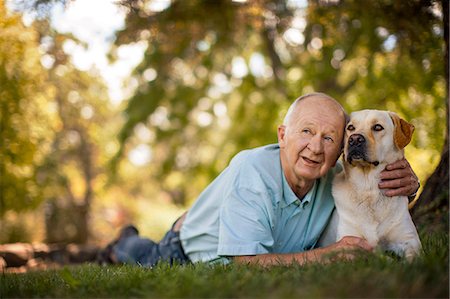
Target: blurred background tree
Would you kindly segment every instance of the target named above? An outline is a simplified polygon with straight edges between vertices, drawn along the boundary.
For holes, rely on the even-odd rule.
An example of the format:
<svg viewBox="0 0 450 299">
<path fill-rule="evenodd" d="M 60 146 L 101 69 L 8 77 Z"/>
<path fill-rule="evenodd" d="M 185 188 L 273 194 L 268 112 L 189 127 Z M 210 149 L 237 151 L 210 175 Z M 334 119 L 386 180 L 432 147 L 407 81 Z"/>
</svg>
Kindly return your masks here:
<svg viewBox="0 0 450 299">
<path fill-rule="evenodd" d="M 42 199 L 42 193 L 39 187 L 36 169 L 36 165 L 43 163 L 44 157 L 50 151 L 49 144 L 54 135 L 56 112 L 47 96 L 49 86 L 47 74 L 40 63 L 39 42 L 39 34 L 31 28 L 26 28 L 22 23 L 21 17 L 17 15 L 9 15 L 3 2 L 0 2 L 0 87 L 0 103 L 1 107 L 0 122 L 0 130 L 1 134 L 0 143 L 0 215 L 2 219 L 9 210 L 20 211 L 34 209 L 38 206 Z M 33 123 L 29 120 L 38 120 Z M 5 229 L 6 223 L 1 227 Z"/>
<path fill-rule="evenodd" d="M 76 69 L 63 49 L 65 43 L 80 43 L 73 37 L 59 34 L 50 27 L 47 20 L 37 20 L 29 26 L 25 26 L 20 15 L 9 14 L 2 0 L 0 7 L 2 33 L 0 38 L 1 76 L 1 151 L 0 176 L 2 233 L 0 241 L 5 242 L 21 241 L 38 238 L 50 243 L 85 243 L 90 235 L 90 212 L 94 195 L 101 196 L 106 179 L 96 179 L 105 174 L 101 167 L 111 159 L 107 147 L 109 140 L 113 140 L 119 125 L 112 125 L 118 119 L 112 115 L 105 87 L 95 72 L 84 72 Z M 20 215 L 27 210 L 38 211 L 39 215 L 25 221 Z"/>
<path fill-rule="evenodd" d="M 119 4 L 128 10 L 124 29 L 118 32 L 110 56 L 114 61 L 123 45 L 138 44 L 145 48 L 144 57 L 129 79 L 126 87 L 135 91 L 129 100 L 115 108 L 108 104 L 105 88 L 95 70 L 84 72 L 72 66 L 63 45 L 68 42 L 83 45 L 73 37 L 59 34 L 42 19 L 26 27 L 21 22 L 20 16 L 8 13 L 0 1 L 2 33 L 0 37 L 1 96 L 1 212 L 3 225 L 14 223 L 15 213 L 27 207 L 47 210 L 47 240 L 57 242 L 86 242 L 93 228 L 95 239 L 109 238 L 114 227 L 133 219 L 154 237 L 164 231 L 180 210 L 187 209 L 206 185 L 225 167 L 234 154 L 243 149 L 276 142 L 276 129 L 291 102 L 305 92 L 322 91 L 335 97 L 349 111 L 367 108 L 394 110 L 417 127 L 412 143 L 406 150 L 407 157 L 425 187 L 419 202 L 424 208 L 416 213 L 418 221 L 431 214 L 440 226 L 447 224 L 448 202 L 448 66 L 448 31 L 448 1 L 401 1 L 358 1 L 192 0 L 188 1 L 126 0 Z M 47 11 L 57 1 L 17 1 L 24 10 Z M 108 215 L 112 206 L 129 215 L 113 222 Z M 143 155 L 144 159 L 131 164 L 135 154 Z M 161 9 L 155 9 L 155 4 L 166 5 Z"/>
<path fill-rule="evenodd" d="M 89 214 L 94 195 L 94 183 L 97 175 L 101 171 L 102 163 L 106 153 L 99 147 L 107 141 L 101 138 L 106 132 L 104 125 L 109 122 L 106 118 L 108 106 L 106 88 L 95 73 L 82 72 L 73 67 L 63 49 L 65 43 L 77 41 L 70 37 L 60 35 L 49 27 L 46 21 L 36 22 L 34 26 L 40 33 L 41 49 L 46 60 L 45 64 L 51 88 L 50 98 L 54 101 L 58 118 L 58 127 L 52 139 L 51 150 L 42 163 L 38 168 L 38 174 L 45 201 L 45 223 L 46 241 L 53 243 L 70 242 L 85 243 L 89 236 Z"/>
</svg>

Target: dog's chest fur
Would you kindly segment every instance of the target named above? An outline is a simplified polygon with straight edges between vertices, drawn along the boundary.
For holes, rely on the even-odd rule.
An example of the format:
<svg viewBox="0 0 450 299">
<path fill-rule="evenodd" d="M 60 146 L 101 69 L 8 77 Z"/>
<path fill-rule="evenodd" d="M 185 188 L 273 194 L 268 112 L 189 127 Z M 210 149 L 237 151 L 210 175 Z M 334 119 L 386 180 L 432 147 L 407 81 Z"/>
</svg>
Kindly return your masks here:
<svg viewBox="0 0 450 299">
<path fill-rule="evenodd" d="M 338 239 L 346 235 L 352 235 L 365 238 L 372 246 L 381 245 L 392 227 L 402 220 L 400 216 L 404 213 L 407 206 L 407 197 L 388 197 L 384 196 L 378 186 L 379 179 L 379 175 L 384 166 L 380 165 L 375 169 L 367 170 L 355 167 L 345 167 L 344 171 L 337 175 L 333 183 L 333 193 L 337 210 L 339 211 L 340 223 L 337 229 Z"/>
</svg>

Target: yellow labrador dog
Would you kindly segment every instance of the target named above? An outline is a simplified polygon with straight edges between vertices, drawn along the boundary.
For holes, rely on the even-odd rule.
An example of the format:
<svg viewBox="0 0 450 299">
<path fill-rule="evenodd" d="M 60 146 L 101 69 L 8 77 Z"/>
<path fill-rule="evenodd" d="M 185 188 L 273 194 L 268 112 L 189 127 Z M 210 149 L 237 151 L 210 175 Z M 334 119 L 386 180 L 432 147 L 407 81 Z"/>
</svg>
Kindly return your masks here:
<svg viewBox="0 0 450 299">
<path fill-rule="evenodd" d="M 403 196 L 391 197 L 384 196 L 378 186 L 380 172 L 389 164 L 404 158 L 404 148 L 410 141 L 415 127 L 392 112 L 375 110 L 364 110 L 351 113 L 346 129 L 344 140 L 343 166 L 344 170 L 334 178 L 332 192 L 335 200 L 336 210 L 333 216 L 327 232 L 328 241 L 322 240 L 322 244 L 330 242 L 330 234 L 335 236 L 334 241 L 340 240 L 343 236 L 358 236 L 366 239 L 372 246 L 391 251 L 410 260 L 419 254 L 422 246 L 417 232 L 408 210 L 408 198 Z"/>
</svg>

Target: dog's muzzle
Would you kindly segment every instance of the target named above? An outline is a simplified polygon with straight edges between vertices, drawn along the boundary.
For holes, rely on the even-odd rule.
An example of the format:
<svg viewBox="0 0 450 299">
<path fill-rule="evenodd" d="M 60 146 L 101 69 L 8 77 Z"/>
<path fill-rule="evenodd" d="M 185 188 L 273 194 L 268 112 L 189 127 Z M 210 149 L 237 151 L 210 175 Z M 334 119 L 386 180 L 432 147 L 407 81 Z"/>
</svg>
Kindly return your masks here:
<svg viewBox="0 0 450 299">
<path fill-rule="evenodd" d="M 354 160 L 360 160 L 365 161 L 376 166 L 380 163 L 378 161 L 374 161 L 374 162 L 368 160 L 366 147 L 367 145 L 365 137 L 361 134 L 353 134 L 349 136 L 348 141 L 348 147 L 347 160 L 351 165 Z"/>
</svg>

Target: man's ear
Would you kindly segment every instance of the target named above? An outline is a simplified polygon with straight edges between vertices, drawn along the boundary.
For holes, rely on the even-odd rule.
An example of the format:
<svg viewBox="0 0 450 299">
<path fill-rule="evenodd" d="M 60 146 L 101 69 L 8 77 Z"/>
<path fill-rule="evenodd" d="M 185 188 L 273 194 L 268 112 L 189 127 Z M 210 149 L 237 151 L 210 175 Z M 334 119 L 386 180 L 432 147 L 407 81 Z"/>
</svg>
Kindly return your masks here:
<svg viewBox="0 0 450 299">
<path fill-rule="evenodd" d="M 403 149 L 410 142 L 415 128 L 413 125 L 399 117 L 396 113 L 392 112 L 389 112 L 390 116 L 393 121 L 394 125 L 394 142 L 398 149 Z"/>
<path fill-rule="evenodd" d="M 277 133 L 278 139 L 278 141 L 280 148 L 284 148 L 285 147 L 285 143 L 286 127 L 285 125 L 281 125 L 279 126 L 278 127 Z"/>
</svg>

